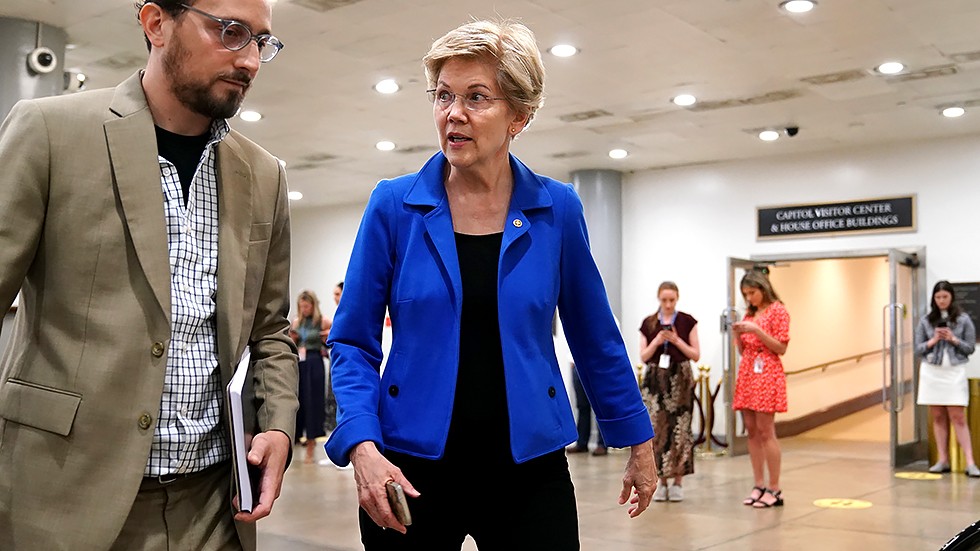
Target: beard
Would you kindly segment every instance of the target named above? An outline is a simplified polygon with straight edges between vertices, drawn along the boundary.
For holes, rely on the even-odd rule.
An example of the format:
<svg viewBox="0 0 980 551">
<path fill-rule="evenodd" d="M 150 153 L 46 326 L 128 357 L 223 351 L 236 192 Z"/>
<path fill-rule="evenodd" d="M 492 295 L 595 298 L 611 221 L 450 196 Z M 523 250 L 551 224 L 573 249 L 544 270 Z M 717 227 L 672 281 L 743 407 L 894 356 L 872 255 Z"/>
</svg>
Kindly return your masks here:
<svg viewBox="0 0 980 551">
<path fill-rule="evenodd" d="M 163 59 L 164 70 L 171 84 L 171 91 L 182 104 L 193 112 L 212 119 L 227 119 L 234 116 L 243 102 L 252 78 L 243 71 L 224 72 L 215 75 L 205 82 L 192 79 L 185 70 L 191 54 L 180 41 L 179 36 L 175 33 L 171 49 L 164 54 Z M 213 87 L 221 81 L 230 81 L 242 84 L 242 89 L 234 88 L 223 93 L 215 91 Z"/>
</svg>

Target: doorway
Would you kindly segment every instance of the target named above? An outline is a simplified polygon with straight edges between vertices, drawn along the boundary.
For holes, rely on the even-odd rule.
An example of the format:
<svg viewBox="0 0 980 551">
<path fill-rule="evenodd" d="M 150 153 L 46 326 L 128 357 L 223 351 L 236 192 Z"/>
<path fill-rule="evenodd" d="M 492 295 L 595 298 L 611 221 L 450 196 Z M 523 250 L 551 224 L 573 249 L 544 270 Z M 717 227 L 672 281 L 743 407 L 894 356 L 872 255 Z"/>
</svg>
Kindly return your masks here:
<svg viewBox="0 0 980 551">
<path fill-rule="evenodd" d="M 927 459 L 927 412 L 915 405 L 918 365 L 913 353 L 912 337 L 915 324 L 926 306 L 925 248 L 771 256 L 746 259 L 729 258 L 728 303 L 722 317 L 725 359 L 726 432 L 732 455 L 747 454 L 747 437 L 739 415 L 730 413 L 739 359 L 730 324 L 744 315 L 744 305 L 738 285 L 747 270 L 765 269 L 791 316 L 791 344 L 783 360 L 786 371 L 790 411 L 776 415 L 777 429 L 781 436 L 798 434 L 861 411 L 869 424 L 863 430 L 887 430 L 874 439 L 886 441 L 891 466 L 898 467 Z M 880 408 L 881 414 L 875 415 L 873 407 Z"/>
</svg>

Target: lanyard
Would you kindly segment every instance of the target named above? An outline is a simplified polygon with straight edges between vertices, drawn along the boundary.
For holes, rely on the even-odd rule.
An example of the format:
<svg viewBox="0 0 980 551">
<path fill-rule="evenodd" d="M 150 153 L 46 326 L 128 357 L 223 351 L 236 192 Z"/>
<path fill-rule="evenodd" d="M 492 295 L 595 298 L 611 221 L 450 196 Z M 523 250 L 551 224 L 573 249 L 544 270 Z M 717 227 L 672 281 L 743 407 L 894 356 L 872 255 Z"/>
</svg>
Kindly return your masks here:
<svg viewBox="0 0 980 551">
<path fill-rule="evenodd" d="M 670 323 L 670 326 L 676 331 L 674 325 L 677 316 L 677 312 L 675 311 L 672 316 Z M 667 355 L 669 342 L 665 340 L 664 345 L 663 353 Z M 659 320 L 662 326 L 666 324 L 663 323 L 663 315 L 658 311 Z"/>
</svg>

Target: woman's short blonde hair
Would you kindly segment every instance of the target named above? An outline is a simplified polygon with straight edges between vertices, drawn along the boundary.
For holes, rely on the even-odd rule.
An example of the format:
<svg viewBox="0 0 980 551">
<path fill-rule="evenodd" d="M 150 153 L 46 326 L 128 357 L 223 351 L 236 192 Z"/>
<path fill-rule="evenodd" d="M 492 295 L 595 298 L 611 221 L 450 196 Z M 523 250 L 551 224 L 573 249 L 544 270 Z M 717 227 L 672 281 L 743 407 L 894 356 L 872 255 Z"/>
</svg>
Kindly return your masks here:
<svg viewBox="0 0 980 551">
<path fill-rule="evenodd" d="M 533 33 L 522 23 L 512 20 L 494 21 L 476 20 L 456 28 L 434 42 L 423 60 L 429 88 L 435 88 L 443 65 L 451 58 L 458 57 L 485 60 L 497 66 L 497 85 L 512 108 L 517 112 L 528 116 L 525 127 L 530 123 L 536 112 L 544 103 L 544 91 L 545 69 Z"/>
</svg>

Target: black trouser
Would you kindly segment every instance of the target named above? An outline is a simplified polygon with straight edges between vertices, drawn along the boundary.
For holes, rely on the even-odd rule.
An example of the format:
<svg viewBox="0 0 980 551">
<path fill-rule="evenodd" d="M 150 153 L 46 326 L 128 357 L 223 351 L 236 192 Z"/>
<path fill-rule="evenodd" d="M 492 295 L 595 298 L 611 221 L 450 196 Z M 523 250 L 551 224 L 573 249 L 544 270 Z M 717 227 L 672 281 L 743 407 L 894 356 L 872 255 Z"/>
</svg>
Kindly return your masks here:
<svg viewBox="0 0 980 551">
<path fill-rule="evenodd" d="M 460 459 L 451 462 L 427 460 L 387 451 L 384 455 L 400 469 L 421 495 L 418 499 L 407 498 L 413 522 L 405 535 L 378 527 L 362 508 L 359 512 L 361 538 L 366 551 L 398 550 L 459 551 L 467 534 L 472 536 L 481 551 L 576 551 L 580 548 L 575 495 L 563 449 L 518 465 L 506 460 L 489 465 L 478 460 L 468 465 Z"/>
</svg>

